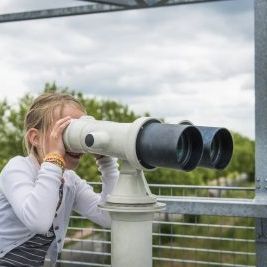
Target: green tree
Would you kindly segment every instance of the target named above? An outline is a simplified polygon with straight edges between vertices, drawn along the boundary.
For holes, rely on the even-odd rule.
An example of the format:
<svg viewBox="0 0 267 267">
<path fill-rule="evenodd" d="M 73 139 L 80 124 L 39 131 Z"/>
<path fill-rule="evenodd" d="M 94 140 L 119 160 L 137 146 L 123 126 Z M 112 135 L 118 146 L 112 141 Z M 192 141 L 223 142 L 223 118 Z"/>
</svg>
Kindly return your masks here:
<svg viewBox="0 0 267 267">
<path fill-rule="evenodd" d="M 234 151 L 232 159 L 228 167 L 224 171 L 219 171 L 203 168 L 198 168 L 194 171 L 188 172 L 159 168 L 155 171 L 151 172 L 144 172 L 148 179 L 149 183 L 186 184 L 206 184 L 211 179 L 222 176 L 228 176 L 233 173 L 248 173 L 250 177 L 254 177 L 254 142 L 243 136 L 237 133 L 233 133 L 234 145 Z M 1 170 L 10 158 L 16 155 L 25 155 L 25 151 L 23 151 L 22 141 L 24 136 L 23 123 L 26 112 L 34 97 L 30 94 L 26 94 L 19 99 L 17 105 L 11 106 L 6 99 L 0 101 L 0 143 L 1 147 L 0 154 L 0 168 Z M 83 104 L 88 114 L 100 120 L 110 120 L 120 122 L 133 122 L 138 116 L 133 111 L 129 110 L 128 106 L 118 102 L 110 100 L 99 100 L 95 98 L 89 98 L 85 96 L 80 92 L 75 90 L 71 90 L 67 87 L 63 88 L 58 87 L 55 83 L 47 83 L 44 88 L 40 93 L 45 92 L 63 92 L 71 94 Z M 90 154 L 86 154 L 81 160 L 79 166 L 76 171 L 82 177 L 90 181 L 95 181 L 99 180 L 99 173 L 96 167 L 95 160 Z M 142 114 L 146 116 L 149 114 Z"/>
<path fill-rule="evenodd" d="M 0 168 L 2 168 L 10 158 L 16 155 L 22 155 L 24 154 L 22 142 L 24 134 L 23 127 L 23 123 L 26 112 L 29 105 L 32 101 L 32 97 L 28 94 L 27 94 L 19 100 L 19 104 L 16 106 L 12 106 L 8 104 L 6 99 L 0 102 L 0 117 L 1 115 L 0 124 L 0 142 L 1 146 L 0 155 Z"/>
<path fill-rule="evenodd" d="M 29 94 L 27 94 L 18 100 L 18 104 L 14 106 L 9 105 L 6 99 L 0 102 L 0 140 L 1 148 L 0 155 L 0 169 L 2 169 L 9 159 L 17 155 L 24 155 L 27 153 L 23 149 L 22 141 L 24 136 L 24 131 L 23 126 L 24 120 L 27 110 L 32 102 L 34 97 Z M 111 100 L 98 100 L 95 98 L 86 98 L 82 93 L 64 88 L 60 88 L 55 83 L 47 84 L 42 92 L 63 92 L 71 94 L 81 102 L 84 106 L 86 108 L 87 114 L 102 120 L 111 120 L 121 122 L 130 122 L 136 119 L 137 117 L 127 106 Z M 82 177 L 88 180 L 99 180 L 98 171 L 96 167 L 95 160 L 89 153 L 81 159 L 79 166 L 76 171 Z"/>
</svg>

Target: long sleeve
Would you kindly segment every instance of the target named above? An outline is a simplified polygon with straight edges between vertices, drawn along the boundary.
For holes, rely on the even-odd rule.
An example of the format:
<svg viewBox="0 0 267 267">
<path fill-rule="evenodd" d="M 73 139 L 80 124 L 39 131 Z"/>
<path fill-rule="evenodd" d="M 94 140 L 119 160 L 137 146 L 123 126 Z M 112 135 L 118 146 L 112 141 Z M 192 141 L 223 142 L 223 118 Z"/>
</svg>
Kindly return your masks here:
<svg viewBox="0 0 267 267">
<path fill-rule="evenodd" d="M 16 215 L 27 228 L 33 232 L 38 233 L 44 233 L 48 231 L 53 221 L 54 216 L 59 197 L 58 192 L 60 184 L 61 184 L 60 179 L 62 176 L 62 172 L 61 168 L 51 163 L 46 162 L 42 163 L 36 177 L 33 177 L 34 170 L 27 163 L 24 158 L 25 157 L 17 156 L 10 160 L 3 170 L 0 177 L 0 186 L 3 193 L 11 205 Z"/>
<path fill-rule="evenodd" d="M 119 175 L 117 159 L 109 157 L 103 157 L 96 161 L 97 164 L 99 168 L 97 169 L 101 172 L 102 186 L 101 199 L 104 203 L 106 200 L 107 195 L 111 193 L 114 187 L 118 180 Z"/>
<path fill-rule="evenodd" d="M 87 184 L 85 180 L 83 180 L 79 177 L 77 177 L 78 181 L 75 200 L 73 207 L 74 210 L 96 223 L 104 227 L 110 227 L 111 219 L 109 213 L 101 210 L 98 208 L 98 204 L 105 202 L 107 195 L 111 193 L 114 187 L 117 182 L 119 174 L 117 160 L 113 158 L 109 157 L 104 157 L 96 161 L 98 168 L 101 173 L 102 182 L 102 191 L 100 194 L 94 192 L 91 186 Z"/>
</svg>

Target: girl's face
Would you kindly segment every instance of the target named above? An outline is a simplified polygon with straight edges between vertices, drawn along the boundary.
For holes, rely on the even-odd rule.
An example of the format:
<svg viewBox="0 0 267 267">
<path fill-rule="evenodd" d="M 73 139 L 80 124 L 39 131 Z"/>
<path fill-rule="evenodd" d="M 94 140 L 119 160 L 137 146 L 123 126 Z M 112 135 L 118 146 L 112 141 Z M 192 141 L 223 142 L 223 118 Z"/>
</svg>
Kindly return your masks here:
<svg viewBox="0 0 267 267">
<path fill-rule="evenodd" d="M 74 119 L 78 119 L 82 116 L 86 115 L 85 113 L 78 108 L 73 104 L 67 104 L 69 103 L 65 104 L 61 114 L 60 113 L 60 109 L 58 108 L 55 109 L 54 115 L 53 119 L 54 123 L 50 128 L 47 134 L 46 138 L 48 138 L 50 132 L 53 127 L 53 126 L 58 120 L 67 116 L 69 116 Z M 65 168 L 68 169 L 75 169 L 79 163 L 79 161 L 81 157 L 83 154 L 72 154 L 72 155 L 67 152 L 66 152 L 64 157 L 65 163 Z"/>
</svg>

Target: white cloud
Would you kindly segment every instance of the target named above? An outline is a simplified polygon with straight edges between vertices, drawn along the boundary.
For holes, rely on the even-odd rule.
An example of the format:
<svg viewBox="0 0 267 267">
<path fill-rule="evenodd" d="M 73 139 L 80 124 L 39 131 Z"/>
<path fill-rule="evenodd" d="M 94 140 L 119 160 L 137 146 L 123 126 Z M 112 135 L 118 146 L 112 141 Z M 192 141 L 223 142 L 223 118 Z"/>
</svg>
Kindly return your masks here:
<svg viewBox="0 0 267 267">
<path fill-rule="evenodd" d="M 254 99 L 253 90 L 253 62 L 254 58 L 252 1 L 241 1 L 184 6 L 112 13 L 4 24 L 0 24 L 0 70 L 1 94 L 16 97 L 26 91 L 39 92 L 46 82 L 55 81 L 60 85 L 79 89 L 86 94 L 105 98 L 110 97 L 127 104 L 139 114 L 148 111 L 154 116 L 166 118 L 172 122 L 188 119 L 198 124 L 225 126 L 249 136 L 254 137 Z M 28 7 L 42 7 L 34 1 L 28 1 Z M 11 10 L 16 6 L 5 1 L 3 6 Z M 24 0 L 16 7 L 22 9 Z M 68 2 L 61 0 L 58 4 Z M 51 1 L 46 5 L 52 5 Z"/>
</svg>

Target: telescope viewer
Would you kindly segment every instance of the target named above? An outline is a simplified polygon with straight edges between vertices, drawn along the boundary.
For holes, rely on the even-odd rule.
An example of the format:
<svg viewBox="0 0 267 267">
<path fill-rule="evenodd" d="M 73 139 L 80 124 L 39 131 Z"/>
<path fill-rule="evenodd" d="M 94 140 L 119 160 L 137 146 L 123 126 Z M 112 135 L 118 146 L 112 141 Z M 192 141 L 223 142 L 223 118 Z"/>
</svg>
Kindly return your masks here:
<svg viewBox="0 0 267 267">
<path fill-rule="evenodd" d="M 163 167 L 190 171 L 198 166 L 217 169 L 224 169 L 228 164 L 232 156 L 233 148 L 233 142 L 231 134 L 227 129 L 215 127 L 196 126 L 186 121 L 179 124 L 173 124 L 163 123 L 157 119 L 149 117 L 141 117 L 131 123 L 121 123 L 109 121 L 96 120 L 90 116 L 83 116 L 79 119 L 73 119 L 64 132 L 63 138 L 66 149 L 71 152 L 78 153 L 92 153 L 115 157 L 128 161 L 130 165 L 139 170 L 153 170 L 158 167 Z"/>
</svg>

